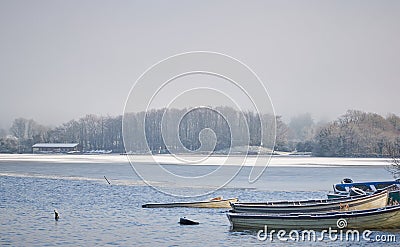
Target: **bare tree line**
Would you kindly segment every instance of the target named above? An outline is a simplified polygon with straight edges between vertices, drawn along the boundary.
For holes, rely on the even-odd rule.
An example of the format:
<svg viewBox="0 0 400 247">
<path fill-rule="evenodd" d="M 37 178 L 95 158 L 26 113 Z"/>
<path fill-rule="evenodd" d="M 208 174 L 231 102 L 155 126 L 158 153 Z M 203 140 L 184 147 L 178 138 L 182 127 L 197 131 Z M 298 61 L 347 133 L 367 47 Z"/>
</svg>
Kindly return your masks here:
<svg viewBox="0 0 400 247">
<path fill-rule="evenodd" d="M 162 152 L 167 150 L 176 152 L 193 151 L 203 148 L 204 143 L 201 143 L 201 132 L 206 129 L 211 130 L 215 135 L 215 146 L 205 148 L 210 148 L 214 151 L 226 149 L 233 146 L 242 146 L 246 145 L 265 146 L 272 149 L 274 143 L 275 129 L 275 122 L 285 126 L 280 117 L 275 118 L 273 115 L 266 114 L 260 115 L 250 112 L 240 112 L 228 107 L 219 107 L 215 109 L 200 108 L 192 110 L 184 109 L 165 109 L 153 110 L 146 112 L 125 114 L 124 131 L 129 138 L 125 141 L 127 151 L 140 152 L 145 152 L 147 149 L 146 143 L 152 152 Z M 212 138 L 209 136 L 205 136 L 205 140 Z M 278 139 L 285 139 L 285 137 L 281 137 Z M 282 135 L 286 132 L 281 131 Z"/>
<path fill-rule="evenodd" d="M 28 153 L 32 152 L 32 145 L 36 143 L 79 143 L 81 148 L 84 150 L 96 150 L 100 149 L 105 150 L 114 150 L 118 152 L 123 150 L 123 145 L 121 129 L 122 121 L 122 117 L 105 117 L 93 115 L 87 115 L 77 120 L 73 120 L 56 127 L 52 128 L 41 125 L 31 119 L 19 118 L 15 119 L 10 129 L 11 137 L 3 138 L 3 146 L 0 141 L 0 152 L 23 153 Z"/>
<path fill-rule="evenodd" d="M 215 111 L 202 109 L 190 112 L 185 118 L 179 119 L 188 109 L 160 109 L 147 112 L 131 113 L 125 115 L 125 133 L 133 137 L 127 148 L 128 151 L 137 152 L 145 152 L 149 147 L 152 152 L 156 152 L 166 149 L 181 151 L 198 149 L 200 145 L 199 137 L 201 130 L 206 128 L 211 129 L 215 133 L 217 142 L 214 150 L 226 149 L 232 145 L 258 145 L 273 147 L 275 119 L 272 115 L 265 114 L 260 117 L 256 114 L 251 112 L 242 113 L 227 107 L 221 107 Z M 31 119 L 19 118 L 14 120 L 10 129 L 11 136 L 0 138 L 0 152 L 15 153 L 32 153 L 32 145 L 36 143 L 78 143 L 82 151 L 95 150 L 111 150 L 115 152 L 125 152 L 122 130 L 123 117 L 87 115 L 77 120 L 72 120 L 54 128 L 44 126 Z M 279 126 L 286 128 L 280 117 L 275 118 Z M 223 116 L 228 116 L 232 121 L 228 123 Z M 179 125 L 178 135 L 174 132 Z M 261 131 L 264 131 L 264 138 L 261 138 Z M 264 129 L 261 129 L 261 121 L 263 121 Z M 163 117 L 167 124 L 162 125 Z M 283 136 L 285 131 L 279 131 Z M 278 138 L 284 140 L 284 136 Z M 169 143 L 163 141 L 168 139 Z M 219 110 L 221 114 L 216 114 Z"/>
<path fill-rule="evenodd" d="M 144 112 L 126 114 L 124 127 L 125 134 L 132 137 L 127 144 L 126 150 L 136 152 L 146 151 L 148 146 L 153 153 L 168 149 L 176 151 L 193 150 L 200 148 L 201 144 L 199 137 L 203 129 L 211 129 L 216 136 L 215 151 L 235 146 L 247 145 L 272 147 L 275 133 L 274 129 L 276 125 L 276 137 L 275 150 L 288 151 L 309 152 L 316 156 L 347 157 L 387 157 L 400 155 L 400 118 L 394 114 L 384 117 L 377 114 L 351 110 L 334 121 L 327 123 L 315 123 L 310 114 L 302 114 L 291 119 L 289 123 L 285 124 L 280 116 L 276 117 L 267 114 L 261 115 L 250 112 L 240 112 L 228 107 L 220 107 L 213 110 L 201 109 L 189 112 L 185 109 L 161 109 Z M 53 128 L 44 126 L 30 119 L 19 118 L 15 119 L 9 131 L 11 135 L 0 138 L 0 152 L 17 153 L 30 153 L 32 144 L 41 142 L 64 143 L 72 142 L 79 143 L 81 150 L 113 150 L 113 152 L 125 152 L 122 133 L 123 116 L 105 116 L 87 115 L 77 120 L 73 120 Z"/>
<path fill-rule="evenodd" d="M 383 157 L 398 156 L 400 149 L 400 118 L 392 113 L 386 118 L 374 113 L 368 113 L 360 111 L 351 110 L 336 120 L 326 125 L 319 130 L 314 138 L 315 143 L 313 153 L 318 156 L 364 157 Z"/>
</svg>

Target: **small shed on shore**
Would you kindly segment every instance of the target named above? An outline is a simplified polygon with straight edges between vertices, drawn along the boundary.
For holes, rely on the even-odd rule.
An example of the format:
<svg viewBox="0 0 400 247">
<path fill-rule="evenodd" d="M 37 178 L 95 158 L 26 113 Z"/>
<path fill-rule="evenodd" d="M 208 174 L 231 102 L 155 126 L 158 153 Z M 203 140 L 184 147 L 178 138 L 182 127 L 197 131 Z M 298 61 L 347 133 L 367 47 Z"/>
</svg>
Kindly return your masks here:
<svg viewBox="0 0 400 247">
<path fill-rule="evenodd" d="M 32 148 L 33 153 L 65 153 L 73 151 L 78 151 L 78 143 L 37 143 L 33 145 Z"/>
</svg>

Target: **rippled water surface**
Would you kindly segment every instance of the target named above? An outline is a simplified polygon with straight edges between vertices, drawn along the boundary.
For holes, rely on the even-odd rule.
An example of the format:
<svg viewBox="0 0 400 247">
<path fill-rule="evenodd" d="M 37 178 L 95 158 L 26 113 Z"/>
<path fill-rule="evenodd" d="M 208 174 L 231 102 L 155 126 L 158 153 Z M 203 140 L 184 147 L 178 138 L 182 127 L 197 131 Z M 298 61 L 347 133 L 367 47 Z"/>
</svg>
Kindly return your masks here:
<svg viewBox="0 0 400 247">
<path fill-rule="evenodd" d="M 43 160 L 43 156 L 14 156 L 0 155 L 0 246 L 50 246 L 54 245 L 75 246 L 113 245 L 120 246 L 214 246 L 288 245 L 281 242 L 259 242 L 253 232 L 231 232 L 225 209 L 195 209 L 191 208 L 145 209 L 140 205 L 151 202 L 165 202 L 206 199 L 214 196 L 237 197 L 242 201 L 284 200 L 297 199 L 325 198 L 333 183 L 339 182 L 343 177 L 351 177 L 356 180 L 390 180 L 391 178 L 380 161 L 376 165 L 361 166 L 363 162 L 359 161 L 359 165 L 344 166 L 340 165 L 328 166 L 317 166 L 316 163 L 335 163 L 335 160 L 315 160 L 311 158 L 303 160 L 289 157 L 281 159 L 283 166 L 270 166 L 256 183 L 250 184 L 246 181 L 251 167 L 244 167 L 235 179 L 225 187 L 209 195 L 190 199 L 178 198 L 161 193 L 143 183 L 123 157 L 112 156 L 102 159 L 94 157 L 76 158 L 58 156 Z M 168 187 L 172 192 L 189 191 L 198 192 L 209 186 L 218 185 L 219 180 L 211 181 L 202 188 L 193 188 L 188 184 L 176 184 L 171 181 L 164 181 L 160 178 L 160 186 Z M 206 173 L 216 168 L 212 166 L 187 166 L 170 164 L 168 169 L 185 174 Z M 182 216 L 201 222 L 195 226 L 182 226 L 177 223 Z M 157 179 L 158 166 L 150 163 L 143 163 L 150 174 L 154 173 L 153 177 Z M 60 211 L 60 221 L 54 221 L 53 209 Z M 375 245 L 366 241 L 359 243 L 346 243 L 346 245 Z M 306 246 L 313 245 L 318 246 L 322 243 L 300 242 L 298 244 Z M 328 245 L 341 246 L 345 244 L 339 242 L 326 241 Z M 395 233 L 398 242 L 400 238 L 399 233 Z M 110 180 L 110 186 L 103 176 Z M 230 169 L 238 169 L 234 166 Z"/>
</svg>

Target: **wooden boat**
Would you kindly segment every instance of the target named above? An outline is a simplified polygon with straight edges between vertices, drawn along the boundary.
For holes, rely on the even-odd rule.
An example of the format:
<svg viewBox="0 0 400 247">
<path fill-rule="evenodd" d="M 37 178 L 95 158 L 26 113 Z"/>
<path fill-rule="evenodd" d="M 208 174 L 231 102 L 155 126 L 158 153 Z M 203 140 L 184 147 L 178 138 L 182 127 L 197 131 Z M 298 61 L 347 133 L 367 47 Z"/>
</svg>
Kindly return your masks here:
<svg viewBox="0 0 400 247">
<path fill-rule="evenodd" d="M 362 210 L 386 207 L 388 200 L 388 191 L 384 191 L 370 195 L 358 197 L 352 197 L 344 199 L 328 200 L 289 201 L 270 202 L 258 203 L 230 203 L 234 213 L 235 212 L 252 212 L 273 214 L 274 213 L 300 213 L 323 212 L 358 210 Z"/>
<path fill-rule="evenodd" d="M 333 185 L 333 192 L 328 194 L 328 199 L 345 198 L 351 196 L 371 194 L 380 191 L 386 190 L 390 188 L 391 192 L 389 194 L 389 199 L 400 202 L 400 193 L 398 192 L 400 189 L 400 180 L 390 181 L 386 181 L 364 182 L 360 182 L 354 183 L 350 178 L 344 178 L 341 183 Z"/>
<path fill-rule="evenodd" d="M 358 229 L 379 230 L 400 229 L 400 205 L 382 208 L 357 211 L 335 212 L 307 214 L 286 214 L 278 215 L 256 214 L 228 213 L 227 216 L 231 224 L 233 230 L 261 230 L 265 228 L 279 230 L 316 230 L 341 229 L 345 227 L 345 229 Z"/>
<path fill-rule="evenodd" d="M 211 199 L 208 201 L 188 202 L 165 203 L 161 203 L 145 204 L 141 206 L 144 208 L 166 208 L 181 207 L 202 208 L 230 208 L 230 203 L 234 203 L 238 201 L 238 198 L 223 199 L 219 197 L 220 198 L 215 198 Z"/>
</svg>

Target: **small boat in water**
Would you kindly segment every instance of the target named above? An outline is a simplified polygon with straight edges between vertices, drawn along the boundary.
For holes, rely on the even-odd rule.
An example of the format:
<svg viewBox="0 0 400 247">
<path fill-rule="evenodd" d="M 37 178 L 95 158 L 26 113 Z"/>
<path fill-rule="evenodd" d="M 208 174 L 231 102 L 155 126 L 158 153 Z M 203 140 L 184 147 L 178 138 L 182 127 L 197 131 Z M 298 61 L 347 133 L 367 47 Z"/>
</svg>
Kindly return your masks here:
<svg viewBox="0 0 400 247">
<path fill-rule="evenodd" d="M 350 178 L 344 178 L 341 183 L 333 185 L 333 192 L 329 193 L 328 196 L 329 199 L 340 198 L 345 198 L 351 196 L 363 195 L 375 193 L 381 191 L 388 189 L 390 190 L 389 196 L 389 200 L 400 202 L 400 180 L 390 181 L 386 181 L 364 182 L 360 182 L 354 183 Z"/>
<path fill-rule="evenodd" d="M 238 201 L 238 198 L 223 199 L 220 197 L 216 197 L 218 198 L 214 198 L 207 201 L 189 202 L 185 202 L 165 203 L 155 203 L 145 204 L 141 206 L 144 208 L 166 208 L 181 207 L 202 208 L 230 208 L 230 203 L 234 203 Z"/>
<path fill-rule="evenodd" d="M 235 203 L 231 203 L 232 211 L 237 213 L 244 212 L 244 213 L 253 212 L 269 214 L 290 213 L 300 213 L 323 212 L 345 211 L 356 210 L 362 210 L 386 207 L 388 200 L 388 191 L 383 191 L 372 195 L 343 198 L 328 200 L 316 200 L 294 201 L 263 202 L 259 203 L 245 202 Z"/>
<path fill-rule="evenodd" d="M 379 230 L 400 229 L 400 205 L 381 208 L 357 211 L 334 212 L 305 214 L 298 213 L 275 215 L 261 214 L 227 213 L 227 216 L 231 224 L 233 230 L 261 230 L 267 227 L 268 229 L 285 230 L 316 230 L 318 231 L 330 229 L 341 229 L 345 227 L 347 229 L 358 229 Z"/>
</svg>

